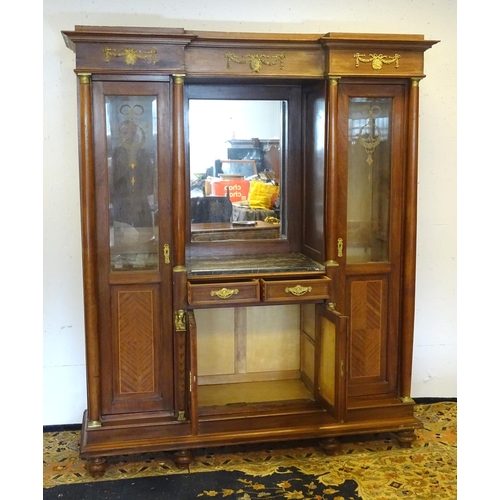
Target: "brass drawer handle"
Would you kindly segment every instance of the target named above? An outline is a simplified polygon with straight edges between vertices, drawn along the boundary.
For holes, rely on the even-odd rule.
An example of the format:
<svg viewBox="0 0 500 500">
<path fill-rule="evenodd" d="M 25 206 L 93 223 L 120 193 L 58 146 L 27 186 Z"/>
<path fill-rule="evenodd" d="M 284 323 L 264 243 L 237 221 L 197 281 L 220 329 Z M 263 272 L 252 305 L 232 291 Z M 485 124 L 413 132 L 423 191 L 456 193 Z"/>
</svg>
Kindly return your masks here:
<svg viewBox="0 0 500 500">
<path fill-rule="evenodd" d="M 232 289 L 222 288 L 221 290 L 215 291 L 211 291 L 210 293 L 211 297 L 216 296 L 222 299 L 227 299 L 239 293 L 239 289 Z"/>
<path fill-rule="evenodd" d="M 307 293 L 312 291 L 312 287 L 304 287 L 300 285 L 296 285 L 295 287 L 286 287 L 285 290 L 286 293 L 291 293 L 296 296 L 301 296 Z"/>
</svg>

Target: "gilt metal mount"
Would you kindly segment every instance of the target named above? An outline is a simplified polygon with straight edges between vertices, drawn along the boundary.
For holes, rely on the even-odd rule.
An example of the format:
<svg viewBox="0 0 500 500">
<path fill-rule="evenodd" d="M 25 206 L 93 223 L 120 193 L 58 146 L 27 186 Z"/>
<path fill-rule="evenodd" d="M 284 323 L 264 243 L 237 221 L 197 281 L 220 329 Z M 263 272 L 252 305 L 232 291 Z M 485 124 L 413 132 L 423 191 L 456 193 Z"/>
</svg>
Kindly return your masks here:
<svg viewBox="0 0 500 500">
<path fill-rule="evenodd" d="M 175 327 L 176 331 L 185 331 L 186 329 L 186 312 L 183 310 L 176 310 L 175 313 Z"/>
<path fill-rule="evenodd" d="M 401 56 L 398 53 L 391 57 L 387 55 L 381 54 L 371 54 L 367 58 L 365 54 L 357 53 L 353 55 L 356 61 L 355 67 L 359 67 L 360 63 L 371 63 L 372 69 L 377 70 L 381 70 L 384 64 L 390 64 L 395 63 L 395 67 L 399 69 L 399 60 Z"/>
<path fill-rule="evenodd" d="M 155 53 L 156 55 L 156 50 L 152 49 L 144 53 L 139 50 L 128 48 L 123 49 L 119 51 L 115 49 L 109 48 L 104 48 L 103 51 L 105 55 L 105 61 L 108 62 L 110 61 L 111 57 L 124 57 L 126 65 L 134 65 L 138 59 L 150 59 L 151 65 L 156 63 Z"/>
<path fill-rule="evenodd" d="M 239 289 L 232 289 L 222 288 L 221 290 L 215 291 L 211 291 L 210 294 L 212 297 L 215 296 L 222 299 L 227 299 L 239 293 Z"/>
<path fill-rule="evenodd" d="M 251 71 L 255 73 L 259 73 L 263 65 L 270 66 L 274 66 L 278 64 L 280 69 L 284 69 L 284 63 L 285 55 L 282 53 L 272 56 L 267 55 L 263 54 L 248 54 L 240 58 L 231 52 L 227 52 L 225 56 L 227 60 L 227 68 L 229 69 L 231 66 L 231 62 L 240 64 L 249 63 Z"/>
<path fill-rule="evenodd" d="M 312 291 L 312 287 L 308 286 L 309 287 L 304 287 L 300 285 L 297 285 L 293 287 L 286 287 L 285 290 L 286 293 L 290 293 L 296 296 L 301 296 L 306 294 L 307 293 Z"/>
</svg>

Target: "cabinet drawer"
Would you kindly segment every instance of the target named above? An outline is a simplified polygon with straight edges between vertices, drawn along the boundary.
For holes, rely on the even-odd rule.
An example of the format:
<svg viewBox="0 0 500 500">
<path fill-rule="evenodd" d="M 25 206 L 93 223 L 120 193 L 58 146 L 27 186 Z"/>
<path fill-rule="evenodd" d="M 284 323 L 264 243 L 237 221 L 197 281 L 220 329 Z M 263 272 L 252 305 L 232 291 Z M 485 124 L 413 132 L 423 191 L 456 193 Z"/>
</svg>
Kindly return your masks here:
<svg viewBox="0 0 500 500">
<path fill-rule="evenodd" d="M 286 280 L 272 281 L 262 280 L 262 298 L 263 302 L 286 302 L 309 301 L 319 301 L 330 297 L 331 280 L 327 277 L 315 279 Z"/>
<path fill-rule="evenodd" d="M 220 283 L 196 284 L 188 283 L 188 303 L 193 306 L 212 306 L 237 305 L 251 303 L 258 303 L 260 300 L 259 280 L 250 280 L 252 281 Z"/>
</svg>

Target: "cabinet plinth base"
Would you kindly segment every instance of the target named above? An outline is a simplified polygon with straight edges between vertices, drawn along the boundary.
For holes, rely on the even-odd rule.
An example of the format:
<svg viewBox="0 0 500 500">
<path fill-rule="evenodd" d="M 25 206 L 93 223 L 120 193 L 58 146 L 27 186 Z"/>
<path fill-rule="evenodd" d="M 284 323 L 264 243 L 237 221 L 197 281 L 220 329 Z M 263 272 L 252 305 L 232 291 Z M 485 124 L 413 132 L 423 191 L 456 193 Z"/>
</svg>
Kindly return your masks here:
<svg viewBox="0 0 500 500">
<path fill-rule="evenodd" d="M 194 461 L 194 456 L 192 452 L 188 450 L 181 450 L 174 453 L 172 459 L 179 469 L 188 469 L 190 464 Z"/>
<path fill-rule="evenodd" d="M 353 414 L 359 420 L 336 422 L 329 413 L 307 402 L 266 407 L 267 413 L 256 414 L 246 407 L 216 414 L 208 413 L 200 417 L 197 434 L 192 434 L 190 422 L 147 420 L 137 418 L 137 422 L 132 422 L 130 417 L 123 421 L 106 421 L 100 428 L 88 428 L 85 411 L 80 446 L 80 458 L 87 460 L 86 469 L 93 478 L 103 477 L 108 466 L 107 457 L 139 453 L 170 452 L 172 461 L 179 469 L 187 470 L 195 460 L 195 450 L 200 448 L 298 440 L 315 440 L 325 455 L 336 455 L 342 452 L 343 437 L 385 432 L 394 434 L 402 448 L 409 448 L 416 439 L 415 430 L 424 426 L 413 414 L 412 405 L 403 404 L 395 405 L 391 401 L 352 409 Z"/>
</svg>

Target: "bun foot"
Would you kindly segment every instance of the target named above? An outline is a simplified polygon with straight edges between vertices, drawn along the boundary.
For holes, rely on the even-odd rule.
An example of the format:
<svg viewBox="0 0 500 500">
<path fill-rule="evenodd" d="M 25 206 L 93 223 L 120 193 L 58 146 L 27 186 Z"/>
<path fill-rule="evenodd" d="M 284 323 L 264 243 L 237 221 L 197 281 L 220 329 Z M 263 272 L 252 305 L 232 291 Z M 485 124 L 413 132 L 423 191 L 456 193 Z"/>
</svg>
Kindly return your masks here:
<svg viewBox="0 0 500 500">
<path fill-rule="evenodd" d="M 412 444 L 416 439 L 416 437 L 414 429 L 406 429 L 400 431 L 396 433 L 396 439 L 398 440 L 400 447 L 405 448 L 410 448 Z"/>
<path fill-rule="evenodd" d="M 85 467 L 87 471 L 88 471 L 92 478 L 99 478 L 103 476 L 108 467 L 108 461 L 104 458 L 95 458 L 93 459 L 88 459 Z"/>
<path fill-rule="evenodd" d="M 320 446 L 326 455 L 334 455 L 337 451 L 339 447 L 340 442 L 338 439 L 334 438 L 330 438 L 320 441 Z"/>
<path fill-rule="evenodd" d="M 173 454 L 173 460 L 176 465 L 181 469 L 187 469 L 189 466 L 194 460 L 194 456 L 192 452 L 188 450 L 180 450 L 182 451 L 178 451 Z"/>
</svg>

